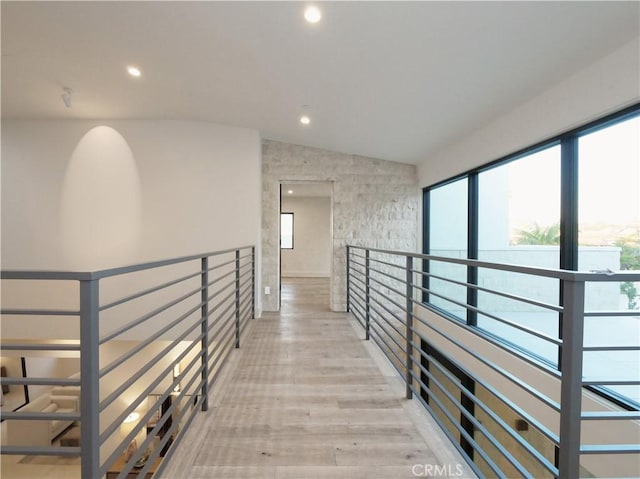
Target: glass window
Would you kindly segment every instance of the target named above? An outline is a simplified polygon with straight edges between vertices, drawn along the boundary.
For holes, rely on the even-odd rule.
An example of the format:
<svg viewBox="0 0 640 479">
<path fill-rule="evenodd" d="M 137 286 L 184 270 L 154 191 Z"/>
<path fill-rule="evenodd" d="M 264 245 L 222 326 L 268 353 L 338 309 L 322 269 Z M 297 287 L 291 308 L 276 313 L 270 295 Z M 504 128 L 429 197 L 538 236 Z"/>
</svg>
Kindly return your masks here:
<svg viewBox="0 0 640 479">
<path fill-rule="evenodd" d="M 579 157 L 579 238 L 578 261 L 579 270 L 640 270 L 640 118 L 636 117 L 580 137 L 578 145 Z M 640 338 L 640 283 L 587 283 L 585 291 L 585 307 L 587 311 L 638 311 L 637 317 L 585 317 L 585 346 L 602 346 L 629 345 L 629 338 Z M 584 374 L 586 378 L 602 378 L 622 380 L 637 380 L 640 376 L 640 351 L 595 351 L 585 353 Z M 609 386 L 615 391 L 640 404 L 640 386 Z"/>
<path fill-rule="evenodd" d="M 293 249 L 294 241 L 294 225 L 293 221 L 294 213 L 281 213 L 281 218 L 280 239 L 281 249 Z"/>
<path fill-rule="evenodd" d="M 433 255 L 457 258 L 467 258 L 467 240 L 468 182 L 465 178 L 431 190 L 429 194 L 430 214 L 429 233 L 429 254 Z M 466 309 L 448 300 L 451 299 L 466 305 L 466 288 L 432 276 L 429 280 L 429 289 L 434 292 L 429 298 L 429 303 L 461 318 L 466 319 Z M 458 265 L 436 261 L 430 261 L 429 272 L 433 275 L 466 283 L 467 277 L 467 268 L 463 265 Z"/>
<path fill-rule="evenodd" d="M 560 200 L 560 187 L 561 159 L 560 146 L 553 146 L 480 173 L 478 177 L 479 186 L 478 207 L 478 258 L 490 262 L 549 268 L 559 268 Z M 478 295 L 478 307 L 488 315 L 478 314 L 478 326 L 502 338 L 537 354 L 554 363 L 557 359 L 557 347 L 523 330 L 500 321 L 503 320 L 556 338 L 558 333 L 558 314 L 523 302 L 480 291 Z M 552 304 L 559 304 L 559 282 L 553 279 L 480 268 L 478 272 L 478 284 L 483 287 Z"/>
</svg>

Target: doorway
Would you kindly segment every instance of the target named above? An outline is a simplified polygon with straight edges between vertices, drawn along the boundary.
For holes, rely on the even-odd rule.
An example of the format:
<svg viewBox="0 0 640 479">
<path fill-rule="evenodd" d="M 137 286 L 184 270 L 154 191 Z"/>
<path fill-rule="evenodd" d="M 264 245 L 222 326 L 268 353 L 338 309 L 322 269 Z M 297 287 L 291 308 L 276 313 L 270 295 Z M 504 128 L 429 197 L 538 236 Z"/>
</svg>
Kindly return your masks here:
<svg viewBox="0 0 640 479">
<path fill-rule="evenodd" d="M 279 272 L 279 309 L 314 310 L 331 311 L 331 294 L 333 251 L 333 183 L 328 181 L 323 182 L 307 181 L 285 181 L 280 183 L 280 249 Z"/>
</svg>

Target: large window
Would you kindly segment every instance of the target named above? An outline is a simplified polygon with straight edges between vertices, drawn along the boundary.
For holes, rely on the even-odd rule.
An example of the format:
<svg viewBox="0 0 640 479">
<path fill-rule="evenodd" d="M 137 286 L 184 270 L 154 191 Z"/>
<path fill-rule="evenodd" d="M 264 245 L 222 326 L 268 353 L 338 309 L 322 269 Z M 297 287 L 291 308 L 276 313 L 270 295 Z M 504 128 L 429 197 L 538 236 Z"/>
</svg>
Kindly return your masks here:
<svg viewBox="0 0 640 479">
<path fill-rule="evenodd" d="M 429 220 L 429 237 L 431 254 L 445 257 L 462 258 L 467 258 L 467 178 L 446 184 L 430 191 L 429 200 L 431 213 Z M 430 273 L 434 276 L 430 279 L 429 288 L 433 293 L 430 300 L 431 304 L 459 317 L 463 317 L 466 313 L 465 308 L 443 297 L 465 304 L 467 292 L 465 287 L 438 278 L 441 277 L 466 283 L 467 275 L 466 267 L 462 265 L 432 261 L 430 265 Z"/>
<path fill-rule="evenodd" d="M 478 174 L 478 259 L 493 262 L 552 268 L 559 268 L 560 200 L 560 181 L 561 169 L 559 144 L 527 154 Z M 557 335 L 559 314 L 500 296 L 480 291 L 477 298 L 478 307 L 488 315 L 478 314 L 476 325 L 510 342 L 524 346 L 551 362 L 555 362 L 558 355 L 557 347 L 526 331 L 531 330 L 553 337 Z M 478 272 L 478 284 L 484 287 L 553 304 L 558 302 L 559 294 L 559 282 L 553 279 L 480 268 Z"/>
<path fill-rule="evenodd" d="M 640 269 L 640 104 L 624 111 L 557 137 L 448 181 L 424 189 L 424 252 L 433 255 L 477 259 L 491 262 L 586 271 Z M 424 300 L 431 306 L 508 343 L 557 368 L 559 355 L 558 347 L 544 340 L 544 336 L 558 338 L 561 320 L 558 314 L 542 308 L 446 281 L 464 282 L 549 304 L 562 302 L 559 281 L 483 268 L 470 268 L 430 261 L 426 269 L 441 278 L 426 281 L 430 291 L 447 296 L 452 302 L 433 294 L 425 295 Z M 585 303 L 586 311 L 638 311 L 638 316 L 595 316 L 585 318 L 585 346 L 630 346 L 629 339 L 640 338 L 640 283 L 587 283 Z M 640 351 L 599 351 L 585 352 L 584 373 L 586 378 L 607 378 L 613 380 L 636 380 L 640 374 Z M 636 408 L 640 403 L 640 386 L 612 386 L 598 390 Z M 454 302 L 469 304 L 480 311 L 467 310 Z"/>
<path fill-rule="evenodd" d="M 578 256 L 578 269 L 583 270 L 640 270 L 640 118 L 636 117 L 582 136 L 578 140 L 579 243 Z M 630 338 L 640 338 L 640 283 L 587 283 L 585 293 L 586 309 L 598 311 L 639 310 L 638 320 L 632 322 L 630 318 L 610 316 L 585 318 L 585 345 L 592 346 L 625 345 Z M 586 378 L 600 378 L 605 377 L 615 380 L 627 380 L 640 374 L 640 351 L 590 351 L 585 354 L 583 370 Z M 640 388 L 636 386 L 609 386 L 614 391 L 640 403 Z"/>
</svg>

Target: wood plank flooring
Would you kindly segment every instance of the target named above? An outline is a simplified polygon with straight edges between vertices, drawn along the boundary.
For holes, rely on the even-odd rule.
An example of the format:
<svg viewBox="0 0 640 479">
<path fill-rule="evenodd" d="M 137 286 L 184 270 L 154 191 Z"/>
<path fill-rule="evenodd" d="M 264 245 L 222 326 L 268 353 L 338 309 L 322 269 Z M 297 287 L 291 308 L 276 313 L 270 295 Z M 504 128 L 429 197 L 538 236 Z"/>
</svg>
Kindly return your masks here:
<svg viewBox="0 0 640 479">
<path fill-rule="evenodd" d="M 229 363 L 220 384 L 210 399 L 210 411 L 197 417 L 162 476 L 171 479 L 237 478 L 266 479 L 393 479 L 414 478 L 413 465 L 443 464 L 434 452 L 434 447 L 443 450 L 443 442 L 427 444 L 425 437 L 441 437 L 431 432 L 419 431 L 415 424 L 415 414 L 408 413 L 408 402 L 403 398 L 401 386 L 380 369 L 380 358 L 372 359 L 370 347 L 356 332 L 348 314 L 329 312 L 329 280 L 295 279 L 283 284 L 283 305 L 281 313 L 265 313 L 262 318 L 253 320 L 241 348 Z"/>
</svg>

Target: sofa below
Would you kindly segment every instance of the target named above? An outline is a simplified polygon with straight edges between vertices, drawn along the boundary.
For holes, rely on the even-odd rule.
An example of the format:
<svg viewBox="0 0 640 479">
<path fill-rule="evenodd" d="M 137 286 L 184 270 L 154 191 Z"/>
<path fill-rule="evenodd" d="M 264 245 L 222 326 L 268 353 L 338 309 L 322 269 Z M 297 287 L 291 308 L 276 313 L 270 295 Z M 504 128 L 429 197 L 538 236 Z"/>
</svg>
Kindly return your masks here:
<svg viewBox="0 0 640 479">
<path fill-rule="evenodd" d="M 55 420 L 7 420 L 7 437 L 9 445 L 18 446 L 50 446 L 53 440 L 74 422 L 70 420 Z M 16 412 L 24 412 L 63 413 L 73 413 L 79 411 L 79 397 L 74 395 L 65 396 L 49 394 L 45 394 L 28 403 Z"/>
</svg>

